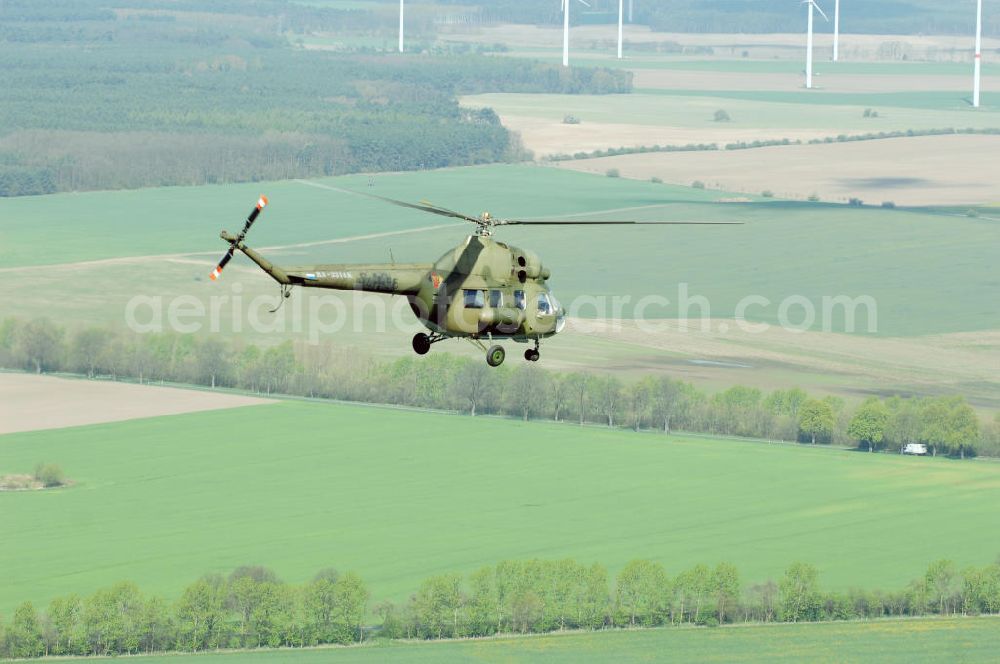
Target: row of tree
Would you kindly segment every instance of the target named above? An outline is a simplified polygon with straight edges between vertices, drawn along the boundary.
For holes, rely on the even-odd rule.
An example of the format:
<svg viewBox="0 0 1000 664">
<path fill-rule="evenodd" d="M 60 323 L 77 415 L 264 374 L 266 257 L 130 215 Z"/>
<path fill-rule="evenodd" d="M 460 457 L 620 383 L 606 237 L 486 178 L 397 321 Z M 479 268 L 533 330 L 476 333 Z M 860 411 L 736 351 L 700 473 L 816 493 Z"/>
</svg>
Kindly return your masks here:
<svg viewBox="0 0 1000 664">
<path fill-rule="evenodd" d="M 215 338 L 199 342 L 195 337 L 167 334 L 128 338 L 95 327 L 67 336 L 49 322 L 40 320 L 22 324 L 12 320 L 5 322 L 0 349 L 7 349 L 6 365 L 39 371 L 63 368 L 87 374 L 232 386 L 264 393 L 278 392 L 439 408 L 467 409 L 470 414 L 489 413 L 535 418 L 571 419 L 642 429 L 682 430 L 774 439 L 846 443 L 852 440 L 873 451 L 920 441 L 957 456 L 974 451 L 981 435 L 975 413 L 960 397 L 869 399 L 851 411 L 840 398 L 813 399 L 801 389 L 779 390 L 766 394 L 755 388 L 737 386 L 708 396 L 689 384 L 663 377 L 646 377 L 626 386 L 615 377 L 590 374 L 554 374 L 526 364 L 516 370 L 491 370 L 480 363 L 443 354 L 379 363 L 325 346 L 303 346 L 296 349 L 289 343 L 265 349 L 253 346 L 230 347 Z"/>
<path fill-rule="evenodd" d="M 144 335 L 96 327 L 68 331 L 45 319 L 26 321 L 7 319 L 0 323 L 0 367 L 38 372 L 65 371 L 112 379 L 179 382 L 238 388 L 265 394 L 279 393 L 313 397 L 463 411 L 473 415 L 484 414 L 596 424 L 640 430 L 683 431 L 787 441 L 858 446 L 867 451 L 896 450 L 909 443 L 925 443 L 932 454 L 1000 456 L 1000 416 L 984 424 L 961 396 L 869 398 L 856 405 L 835 396 L 815 397 L 798 388 L 769 391 L 738 385 L 711 394 L 670 376 L 648 375 L 627 383 L 614 375 L 591 372 L 551 372 L 531 363 L 491 368 L 481 361 L 440 353 L 386 362 L 330 343 L 293 345 L 290 341 L 269 348 L 218 337 L 205 338 L 169 333 Z"/>
<path fill-rule="evenodd" d="M 303 586 L 282 583 L 271 570 L 260 567 L 240 567 L 228 576 L 208 575 L 185 588 L 179 599 L 171 603 L 161 597 L 144 595 L 135 584 L 126 581 L 84 597 L 75 594 L 54 598 L 42 615 L 28 602 L 19 605 L 7 625 L 0 625 L 0 657 L 22 658 L 49 655 L 112 655 L 228 648 L 295 647 L 331 643 L 348 644 L 365 638 L 364 622 L 370 593 L 356 573 L 340 574 L 334 569 L 323 570 Z"/>
<path fill-rule="evenodd" d="M 736 566 L 723 562 L 712 567 L 700 564 L 671 577 L 659 562 L 635 559 L 624 566 L 609 589 L 608 570 L 598 564 L 587 566 L 570 559 L 554 561 L 507 561 L 475 571 L 465 581 L 460 574 L 445 574 L 426 579 L 406 603 L 398 606 L 386 601 L 375 608 L 382 621 L 379 634 L 391 638 L 452 638 L 510 633 L 539 633 L 570 629 L 592 630 L 613 627 L 647 627 L 689 624 L 709 625 L 780 621 L 790 622 L 864 619 L 895 616 L 994 614 L 1000 612 L 1000 563 L 960 570 L 948 559 L 932 563 L 924 576 L 898 591 L 823 591 L 819 585 L 819 572 L 814 566 L 799 562 L 791 564 L 777 583 L 772 580 L 745 585 Z"/>
<path fill-rule="evenodd" d="M 790 565 L 780 580 L 745 585 L 736 566 L 724 562 L 712 567 L 700 564 L 671 577 L 660 562 L 639 559 L 626 563 L 611 585 L 607 569 L 600 564 L 585 565 L 571 559 L 551 560 L 508 560 L 476 570 L 466 578 L 454 572 L 425 579 L 405 603 L 382 602 L 373 608 L 382 624 L 366 630 L 370 594 L 357 574 L 326 569 L 303 585 L 284 584 L 266 567 L 241 567 L 227 577 L 209 575 L 188 586 L 175 602 L 142 593 L 134 583 L 122 582 L 83 598 L 74 594 L 55 598 L 41 614 L 29 601 L 17 607 L 9 621 L 0 620 L 0 657 L 25 658 L 49 655 L 110 655 L 234 648 L 297 647 L 331 643 L 348 644 L 374 637 L 394 639 L 434 639 L 505 634 L 693 624 L 714 626 L 728 623 L 824 621 L 906 616 L 1000 613 L 1000 563 L 960 570 L 949 559 L 932 562 L 924 576 L 895 592 L 852 590 L 845 592 L 822 591 L 817 568 L 799 561 Z"/>
</svg>

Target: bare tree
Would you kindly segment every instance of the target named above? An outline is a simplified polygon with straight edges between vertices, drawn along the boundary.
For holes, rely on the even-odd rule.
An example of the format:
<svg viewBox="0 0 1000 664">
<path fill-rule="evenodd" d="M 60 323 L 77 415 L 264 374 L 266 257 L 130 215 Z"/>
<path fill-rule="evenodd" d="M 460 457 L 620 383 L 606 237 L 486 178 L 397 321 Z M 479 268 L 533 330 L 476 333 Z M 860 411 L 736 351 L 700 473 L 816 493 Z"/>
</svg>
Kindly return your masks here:
<svg viewBox="0 0 1000 664">
<path fill-rule="evenodd" d="M 546 374 L 532 363 L 526 363 L 515 370 L 510 378 L 507 391 L 507 403 L 511 411 L 519 413 L 526 422 L 533 415 L 543 411 L 547 401 Z"/>
<path fill-rule="evenodd" d="M 587 409 L 587 402 L 591 388 L 592 378 L 589 374 L 583 373 L 574 373 L 567 376 L 564 381 L 570 397 L 576 406 L 580 425 L 584 425 Z"/>
<path fill-rule="evenodd" d="M 608 427 L 613 427 L 616 415 L 620 406 L 622 394 L 622 387 L 621 382 L 617 377 L 609 375 L 600 381 L 599 385 L 602 411 L 607 420 Z"/>
<path fill-rule="evenodd" d="M 78 369 L 84 370 L 89 378 L 93 378 L 95 374 L 108 341 L 108 336 L 106 331 L 96 328 L 89 328 L 79 331 L 74 335 L 70 352 L 70 360 L 72 365 Z"/>
<path fill-rule="evenodd" d="M 63 330 L 46 318 L 35 319 L 16 329 L 15 348 L 16 354 L 21 357 L 25 364 L 34 369 L 36 373 L 56 368 L 59 360 Z"/>
<path fill-rule="evenodd" d="M 195 356 L 200 380 L 210 382 L 211 387 L 215 388 L 220 379 L 228 373 L 230 366 L 227 347 L 221 342 L 215 339 L 208 339 L 198 347 Z"/>
<path fill-rule="evenodd" d="M 492 379 L 490 367 L 481 362 L 475 362 L 469 361 L 459 370 L 454 384 L 457 400 L 468 408 L 471 416 L 475 416 L 479 407 L 484 403 L 493 389 Z"/>
</svg>

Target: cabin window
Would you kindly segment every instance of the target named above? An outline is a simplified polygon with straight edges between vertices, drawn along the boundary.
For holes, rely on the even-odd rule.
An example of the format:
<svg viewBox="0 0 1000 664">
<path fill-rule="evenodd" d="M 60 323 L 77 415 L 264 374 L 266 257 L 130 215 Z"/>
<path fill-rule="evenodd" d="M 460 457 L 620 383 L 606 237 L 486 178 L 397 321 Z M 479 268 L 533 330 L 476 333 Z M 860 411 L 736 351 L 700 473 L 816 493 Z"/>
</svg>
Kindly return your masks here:
<svg viewBox="0 0 1000 664">
<path fill-rule="evenodd" d="M 515 306 L 519 309 L 524 310 L 526 307 L 525 294 L 523 290 L 514 290 L 514 298 Z"/>
<path fill-rule="evenodd" d="M 498 308 L 503 307 L 503 295 L 502 291 L 498 290 L 489 290 L 489 306 L 493 308 Z"/>
<path fill-rule="evenodd" d="M 539 315 L 548 315 L 552 313 L 552 306 L 546 293 L 539 293 L 537 300 L 537 310 Z"/>
<path fill-rule="evenodd" d="M 464 306 L 467 308 L 483 308 L 485 301 L 485 291 L 470 289 L 463 289 L 464 299 Z"/>
</svg>

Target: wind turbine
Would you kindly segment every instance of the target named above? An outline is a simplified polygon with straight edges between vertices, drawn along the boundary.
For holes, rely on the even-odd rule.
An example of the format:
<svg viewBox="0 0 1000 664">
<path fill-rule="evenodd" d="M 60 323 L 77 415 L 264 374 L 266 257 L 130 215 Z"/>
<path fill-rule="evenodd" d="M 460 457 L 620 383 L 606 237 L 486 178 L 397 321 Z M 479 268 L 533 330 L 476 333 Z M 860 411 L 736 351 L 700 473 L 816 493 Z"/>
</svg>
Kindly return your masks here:
<svg viewBox="0 0 1000 664">
<path fill-rule="evenodd" d="M 975 40 L 974 77 L 973 107 L 978 108 L 980 104 L 981 52 L 982 12 L 982 0 L 977 0 L 977 7 L 976 36 Z"/>
<path fill-rule="evenodd" d="M 624 0 L 619 0 L 618 32 L 618 43 L 617 58 L 620 60 L 623 56 L 623 20 Z"/>
<path fill-rule="evenodd" d="M 838 61 L 839 43 L 839 30 L 840 0 L 835 0 L 834 34 L 833 53 L 832 59 L 834 62 Z"/>
<path fill-rule="evenodd" d="M 398 51 L 403 54 L 404 50 L 404 0 L 400 0 L 399 7 L 399 30 Z"/>
<path fill-rule="evenodd" d="M 569 0 L 562 0 L 562 9 L 564 16 L 564 28 L 563 51 L 563 66 L 568 68 L 569 64 Z M 582 4 L 590 8 L 590 4 L 584 0 L 577 0 Z"/>
<path fill-rule="evenodd" d="M 808 5 L 807 40 L 806 73 L 806 83 L 805 88 L 812 89 L 813 40 L 813 25 L 814 23 L 813 10 L 819 11 L 824 20 L 830 21 L 820 7 L 816 4 L 815 0 L 803 0 L 802 4 Z"/>
</svg>

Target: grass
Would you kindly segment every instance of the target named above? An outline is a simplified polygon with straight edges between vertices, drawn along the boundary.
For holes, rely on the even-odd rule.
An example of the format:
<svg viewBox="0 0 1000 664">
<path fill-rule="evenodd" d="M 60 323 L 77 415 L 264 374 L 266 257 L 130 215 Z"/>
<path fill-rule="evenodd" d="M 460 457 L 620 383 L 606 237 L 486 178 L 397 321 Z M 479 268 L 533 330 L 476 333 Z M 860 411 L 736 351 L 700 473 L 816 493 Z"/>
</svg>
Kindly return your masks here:
<svg viewBox="0 0 1000 664">
<path fill-rule="evenodd" d="M 74 193 L 0 199 L 0 262 L 5 268 L 129 256 L 214 250 L 224 246 L 217 234 L 223 226 L 236 233 L 260 193 L 266 193 L 272 202 L 249 236 L 256 246 L 305 242 L 446 223 L 446 219 L 292 181 L 193 187 L 169 187 L 127 191 Z M 651 193 L 648 187 L 595 187 L 575 174 L 554 174 L 534 166 L 490 166 L 374 176 L 375 187 L 369 188 L 367 175 L 317 179 L 320 183 L 413 201 L 425 199 L 476 215 L 487 208 L 508 215 L 570 214 L 604 208 L 606 200 L 613 196 L 617 205 L 649 204 Z M 573 188 L 566 196 L 552 197 L 551 187 L 563 185 Z M 467 233 L 470 227 L 456 222 L 457 236 Z M 710 195 L 695 198 L 708 201 Z"/>
<path fill-rule="evenodd" d="M 818 565 L 824 588 L 898 588 L 922 574 L 932 560 L 950 557 L 960 566 L 992 562 L 1000 550 L 1000 532 L 989 527 L 1000 495 L 1000 467 L 995 463 L 906 458 L 809 447 L 639 434 L 604 429 L 356 406 L 283 402 L 278 404 L 2 436 L 0 450 L 4 472 L 23 472 L 42 459 L 58 462 L 78 484 L 68 490 L 0 494 L 0 565 L 6 580 L 0 588 L 0 611 L 7 613 L 24 599 L 43 605 L 55 596 L 71 592 L 87 593 L 121 580 L 132 580 L 145 590 L 174 599 L 185 585 L 206 572 L 226 572 L 241 564 L 267 565 L 289 582 L 302 582 L 324 567 L 358 571 L 372 589 L 373 601 L 405 599 L 426 576 L 449 571 L 465 572 L 508 558 L 570 558 L 605 564 L 614 572 L 634 557 L 661 560 L 672 575 L 697 563 L 734 562 L 747 583 L 780 577 L 787 564 L 800 559 Z"/>
<path fill-rule="evenodd" d="M 186 252 L 219 248 L 218 231 L 224 227 L 237 232 L 261 192 L 270 196 L 271 205 L 254 230 L 253 239 L 266 243 L 282 237 L 288 239 L 287 220 L 296 220 L 295 237 L 298 242 L 403 228 L 399 215 L 383 215 L 374 227 L 349 219 L 359 202 L 343 194 L 339 201 L 329 192 L 288 181 L 280 182 L 191 187 L 168 187 L 128 191 L 73 193 L 0 199 L 0 236 L 4 241 L 0 250 L 0 263 L 7 267 L 26 266 L 141 255 Z M 363 187 L 359 178 L 344 178 L 342 182 Z"/>
<path fill-rule="evenodd" d="M 755 319 L 776 323 L 779 302 L 791 295 L 804 295 L 819 309 L 823 295 L 873 296 L 878 304 L 878 334 L 904 336 L 999 328 L 1000 318 L 986 300 L 1000 227 L 990 219 L 940 215 L 928 210 L 913 212 L 770 200 L 717 204 L 718 192 L 528 166 L 495 166 L 376 177 L 375 193 L 408 200 L 425 199 L 474 214 L 485 209 L 504 217 L 564 216 L 605 211 L 584 218 L 743 220 L 747 225 L 727 228 L 672 227 L 566 229 L 549 227 L 501 229 L 503 239 L 538 252 L 554 273 L 550 284 L 567 304 L 579 295 L 632 298 L 621 314 L 629 318 L 639 298 L 655 294 L 668 298 L 672 304 L 647 308 L 646 316 L 673 318 L 679 314 L 678 283 L 688 283 L 690 294 L 707 296 L 713 316 L 732 316 L 739 299 L 752 294 L 765 295 L 774 305 L 749 309 Z M 137 293 L 163 296 L 220 294 L 243 279 L 252 288 L 273 290 L 266 278 L 230 269 L 220 286 L 204 278 L 224 246 L 215 236 L 220 226 L 235 230 L 259 191 L 270 193 L 273 203 L 251 232 L 252 245 L 290 244 L 449 224 L 448 220 L 294 182 L 59 195 L 0 200 L 0 263 L 23 267 L 80 260 L 206 250 L 202 264 L 166 262 L 161 258 L 88 268 L 70 280 L 59 270 L 27 270 L 6 273 L 0 306 L 7 315 L 48 316 L 60 321 L 119 322 L 128 299 Z M 469 228 L 456 221 L 453 228 L 267 253 L 280 263 L 387 262 L 390 248 L 396 261 L 430 262 L 463 239 Z M 321 181 L 368 191 L 366 176 Z M 843 320 L 833 320 L 832 330 L 843 330 Z"/>
<path fill-rule="evenodd" d="M 905 336 L 1000 327 L 1000 317 L 983 306 L 992 262 L 988 247 L 1000 242 L 1000 227 L 989 221 L 901 211 L 777 201 L 719 205 L 705 200 L 720 194 L 640 182 L 625 183 L 620 193 L 629 198 L 618 199 L 612 186 L 620 180 L 591 176 L 578 180 L 554 174 L 549 182 L 570 198 L 598 192 L 605 207 L 634 205 L 650 207 L 617 214 L 642 219 L 743 220 L 747 225 L 732 228 L 654 227 L 630 229 L 598 228 L 572 231 L 548 228 L 502 230 L 505 241 L 535 249 L 553 270 L 552 286 L 567 303 L 579 296 L 629 296 L 633 305 L 642 297 L 655 294 L 667 297 L 672 304 L 648 308 L 646 315 L 676 317 L 679 312 L 678 283 L 689 283 L 689 293 L 706 295 L 714 315 L 731 316 L 741 297 L 760 293 L 775 303 L 795 294 L 809 298 L 819 311 L 823 295 L 871 295 L 878 303 L 878 333 Z M 314 247 L 296 256 L 295 260 L 384 260 L 385 241 L 371 240 L 333 248 Z M 457 239 L 458 234 L 445 230 L 408 237 L 396 260 L 416 260 L 435 255 Z M 777 321 L 777 304 L 753 313 L 770 324 Z M 833 322 L 833 330 L 844 330 L 842 320 Z M 581 257 L 580 242 L 591 248 Z M 633 310 L 626 305 L 623 310 L 628 318 Z"/>
<path fill-rule="evenodd" d="M 607 662 L 637 663 L 657 660 L 711 662 L 824 662 L 869 661 L 909 663 L 951 661 L 986 661 L 994 658 L 1000 641 L 997 618 L 954 618 L 870 622 L 726 627 L 717 629 L 666 629 L 567 634 L 438 643 L 409 643 L 338 649 L 290 650 L 220 654 L 155 656 L 141 659 L 145 664 L 182 662 L 193 664 L 251 664 L 274 661 L 276 656 L 293 664 L 390 662 L 516 662 L 536 661 L 548 663 Z M 87 661 L 112 661 L 90 657 Z"/>
</svg>

